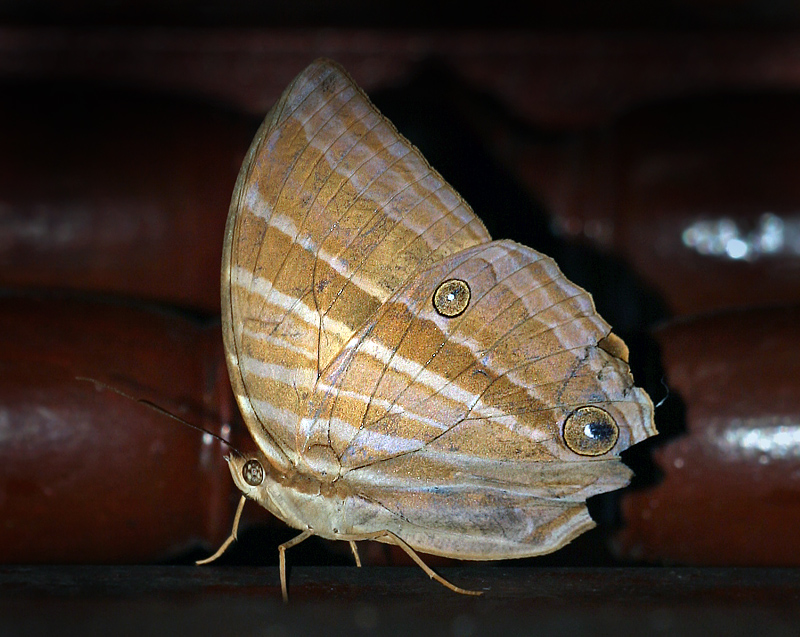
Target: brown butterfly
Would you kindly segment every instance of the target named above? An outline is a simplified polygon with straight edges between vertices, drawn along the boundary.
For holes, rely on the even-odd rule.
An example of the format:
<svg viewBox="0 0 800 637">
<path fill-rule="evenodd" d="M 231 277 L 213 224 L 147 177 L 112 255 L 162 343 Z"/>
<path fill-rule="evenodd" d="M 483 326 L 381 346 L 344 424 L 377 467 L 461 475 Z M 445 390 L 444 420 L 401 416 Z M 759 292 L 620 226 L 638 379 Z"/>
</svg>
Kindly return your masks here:
<svg viewBox="0 0 800 637">
<path fill-rule="evenodd" d="M 584 503 L 589 496 L 626 486 L 632 473 L 617 457 L 629 446 L 655 434 L 652 403 L 646 393 L 633 385 L 624 344 L 596 312 L 590 294 L 567 280 L 551 259 L 514 241 L 493 241 L 474 212 L 377 109 L 341 67 L 328 60 L 316 60 L 291 83 L 264 121 L 246 157 L 234 191 L 225 236 L 222 269 L 222 321 L 229 373 L 241 412 L 260 451 L 253 455 L 229 458 L 233 480 L 243 493 L 231 536 L 210 562 L 234 540 L 244 498 L 250 498 L 302 533 L 279 547 L 282 592 L 286 599 L 285 550 L 312 535 L 348 541 L 358 562 L 355 540 L 375 540 L 400 546 L 431 576 L 456 591 L 467 593 L 428 569 L 414 551 L 469 560 L 520 558 L 554 551 L 594 525 Z"/>
</svg>

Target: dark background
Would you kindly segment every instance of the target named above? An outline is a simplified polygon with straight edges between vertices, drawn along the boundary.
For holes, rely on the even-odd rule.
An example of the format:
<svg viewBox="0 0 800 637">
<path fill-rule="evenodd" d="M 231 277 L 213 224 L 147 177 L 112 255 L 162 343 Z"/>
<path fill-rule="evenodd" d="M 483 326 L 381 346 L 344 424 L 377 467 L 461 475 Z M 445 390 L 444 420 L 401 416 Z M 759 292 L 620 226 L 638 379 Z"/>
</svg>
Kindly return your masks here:
<svg viewBox="0 0 800 637">
<path fill-rule="evenodd" d="M 398 630 L 417 624 L 465 635 L 489 631 L 501 615 L 509 629 L 629 628 L 644 624 L 657 632 L 696 632 L 724 624 L 732 634 L 757 626 L 792 635 L 798 627 L 800 498 L 800 238 L 800 187 L 800 6 L 789 2 L 719 2 L 496 2 L 474 8 L 464 4 L 327 2 L 0 2 L 0 397 L 1 517 L 0 588 L 10 601 L 0 609 L 19 628 L 49 629 L 48 622 L 30 623 L 40 609 L 65 611 L 82 628 L 120 627 L 137 615 L 143 631 L 162 621 L 184 627 L 219 608 L 236 608 L 238 625 L 314 629 L 305 611 L 318 606 L 354 631 Z M 382 545 L 364 546 L 365 574 L 317 567 L 351 562 L 348 547 L 312 539 L 289 552 L 297 606 L 277 608 L 276 545 L 295 533 L 254 511 L 221 567 L 190 567 L 227 535 L 236 499 L 222 456 L 226 449 L 141 404 L 75 378 L 87 375 L 244 445 L 249 443 L 231 400 L 220 352 L 218 284 L 222 229 L 236 172 L 256 126 L 289 81 L 318 55 L 341 62 L 381 109 L 476 210 L 495 238 L 510 237 L 553 256 L 569 277 L 593 293 L 599 311 L 629 344 L 634 377 L 654 398 L 659 435 L 624 456 L 638 474 L 631 488 L 589 502 L 599 527 L 553 555 L 491 567 L 430 559 L 458 584 L 490 587 L 486 602 L 454 598 L 414 571 L 376 567 L 408 562 Z M 784 251 L 739 261 L 696 253 L 682 242 L 683 231 L 698 221 L 733 220 L 742 237 L 756 237 L 768 211 L 787 228 Z M 269 600 L 269 620 L 250 602 Z"/>
</svg>

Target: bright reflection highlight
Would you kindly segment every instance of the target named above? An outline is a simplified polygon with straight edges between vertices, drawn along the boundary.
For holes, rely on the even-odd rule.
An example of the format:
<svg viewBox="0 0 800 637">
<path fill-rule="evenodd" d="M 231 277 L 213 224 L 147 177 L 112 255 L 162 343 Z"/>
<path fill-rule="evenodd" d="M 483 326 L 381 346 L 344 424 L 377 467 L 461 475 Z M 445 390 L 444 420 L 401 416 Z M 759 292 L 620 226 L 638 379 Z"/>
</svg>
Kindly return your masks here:
<svg viewBox="0 0 800 637">
<path fill-rule="evenodd" d="M 760 216 L 756 227 L 747 233 L 733 220 L 727 217 L 695 221 L 685 228 L 681 234 L 682 244 L 701 255 L 733 260 L 744 260 L 751 261 L 770 256 L 800 256 L 800 217 L 783 218 L 773 213 L 765 213 Z"/>
<path fill-rule="evenodd" d="M 773 418 L 766 421 L 757 418 L 749 419 L 736 419 L 726 428 L 721 437 L 715 437 L 716 442 L 725 452 L 739 456 L 747 456 L 758 455 L 776 459 L 800 459 L 800 423 L 789 417 L 777 419 Z"/>
</svg>

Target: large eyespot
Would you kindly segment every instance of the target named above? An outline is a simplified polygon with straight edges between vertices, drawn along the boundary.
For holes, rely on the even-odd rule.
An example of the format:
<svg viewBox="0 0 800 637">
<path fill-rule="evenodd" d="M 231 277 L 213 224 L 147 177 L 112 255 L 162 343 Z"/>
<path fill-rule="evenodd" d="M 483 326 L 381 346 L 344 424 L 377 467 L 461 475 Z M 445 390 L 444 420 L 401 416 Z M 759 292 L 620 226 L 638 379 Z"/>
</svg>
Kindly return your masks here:
<svg viewBox="0 0 800 637">
<path fill-rule="evenodd" d="M 250 486 L 258 486 L 264 481 L 264 471 L 263 467 L 259 461 L 255 459 L 249 459 L 243 466 L 241 471 L 243 480 Z"/>
<path fill-rule="evenodd" d="M 596 456 L 604 454 L 611 450 L 619 439 L 619 428 L 609 413 L 602 409 L 592 406 L 587 406 L 579 408 L 567 417 L 564 424 L 563 437 L 566 444 L 571 450 L 580 455 L 587 456 Z"/>
<path fill-rule="evenodd" d="M 449 318 L 457 316 L 464 312 L 468 305 L 470 300 L 471 292 L 469 286 L 465 281 L 458 279 L 449 279 L 438 286 L 433 296 L 433 304 L 436 311 L 441 315 Z"/>
</svg>

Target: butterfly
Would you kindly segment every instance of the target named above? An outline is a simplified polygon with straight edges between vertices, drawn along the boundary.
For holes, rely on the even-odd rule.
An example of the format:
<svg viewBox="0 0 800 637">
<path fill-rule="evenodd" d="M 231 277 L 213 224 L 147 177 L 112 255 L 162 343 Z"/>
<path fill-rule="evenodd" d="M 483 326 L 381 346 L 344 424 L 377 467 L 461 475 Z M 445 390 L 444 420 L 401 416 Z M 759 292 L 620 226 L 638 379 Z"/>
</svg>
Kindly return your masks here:
<svg viewBox="0 0 800 637">
<path fill-rule="evenodd" d="M 219 556 L 235 538 L 243 503 L 250 498 L 302 533 L 279 547 L 281 589 L 287 599 L 285 550 L 313 535 L 349 542 L 358 564 L 357 540 L 375 540 L 401 547 L 433 578 L 457 592 L 468 593 L 430 570 L 415 552 L 472 560 L 519 558 L 555 551 L 594 525 L 584 502 L 589 496 L 626 486 L 632 473 L 618 458 L 627 447 L 655 434 L 653 406 L 646 392 L 632 383 L 627 348 L 595 310 L 591 295 L 565 278 L 551 258 L 510 240 L 493 241 L 473 210 L 377 109 L 339 64 L 321 58 L 294 79 L 264 120 L 244 161 L 234 191 L 225 234 L 221 282 L 222 322 L 227 364 L 238 405 L 259 451 L 228 458 L 232 476 L 242 495 L 231 535 L 209 562 Z"/>
</svg>

